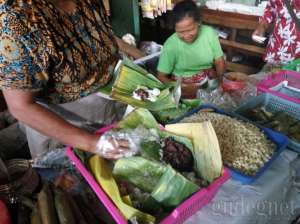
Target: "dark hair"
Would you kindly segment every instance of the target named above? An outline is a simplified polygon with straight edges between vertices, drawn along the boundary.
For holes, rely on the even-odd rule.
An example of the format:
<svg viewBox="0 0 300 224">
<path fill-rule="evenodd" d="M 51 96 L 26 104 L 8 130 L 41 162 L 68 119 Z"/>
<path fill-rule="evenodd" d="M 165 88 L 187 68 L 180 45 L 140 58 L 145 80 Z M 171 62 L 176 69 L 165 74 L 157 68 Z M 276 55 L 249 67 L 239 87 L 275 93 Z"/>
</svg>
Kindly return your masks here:
<svg viewBox="0 0 300 224">
<path fill-rule="evenodd" d="M 193 18 L 196 22 L 200 22 L 200 13 L 198 8 L 195 2 L 191 0 L 184 0 L 176 4 L 172 12 L 173 22 L 174 27 L 178 22 L 179 22 L 186 17 L 190 17 Z"/>
</svg>

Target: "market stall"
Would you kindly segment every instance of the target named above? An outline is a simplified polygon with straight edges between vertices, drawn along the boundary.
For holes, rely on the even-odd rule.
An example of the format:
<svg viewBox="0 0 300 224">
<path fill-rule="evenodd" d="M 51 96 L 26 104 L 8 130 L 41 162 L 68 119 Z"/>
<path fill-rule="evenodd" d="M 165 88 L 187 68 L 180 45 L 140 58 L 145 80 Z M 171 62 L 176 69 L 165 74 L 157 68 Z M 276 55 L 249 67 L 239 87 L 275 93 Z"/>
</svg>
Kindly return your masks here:
<svg viewBox="0 0 300 224">
<path fill-rule="evenodd" d="M 258 12 L 251 15 L 242 15 L 234 11 L 220 12 L 214 0 L 206 4 L 212 9 L 202 8 L 204 24 L 200 25 L 199 9 L 193 1 L 142 1 L 142 16 L 152 19 L 172 9 L 172 3 L 183 2 L 183 8 L 175 8 L 175 32 L 164 45 L 146 41 L 139 45 L 139 37 L 135 39 L 130 35 L 123 37 L 131 47 L 110 35 L 110 25 L 106 23 L 103 41 L 112 43 L 105 48 L 97 42 L 92 49 L 99 47 L 108 54 L 99 60 L 90 51 L 78 53 L 78 45 L 74 43 L 74 62 L 89 54 L 93 60 L 86 68 L 94 70 L 94 64 L 105 64 L 101 71 L 105 73 L 102 80 L 87 75 L 84 85 L 80 83 L 85 73 L 80 73 L 81 77 L 63 77 L 53 85 L 59 90 L 69 93 L 58 99 L 65 100 L 76 94 L 80 95 L 77 104 L 72 101 L 59 104 L 38 101 L 39 112 L 24 116 L 26 109 L 34 104 L 31 96 L 26 108 L 7 100 L 14 95 L 5 89 L 4 95 L 9 107 L 17 110 L 22 107 L 21 113 L 15 113 L 20 121 L 35 125 L 22 127 L 26 131 L 26 138 L 35 141 L 51 137 L 42 144 L 47 150 L 36 150 L 31 159 L 0 160 L 0 224 L 81 224 L 90 223 L 177 224 L 186 223 L 190 224 L 207 223 L 250 224 L 255 223 L 294 224 L 300 213 L 300 78 L 298 59 L 271 67 L 279 71 L 260 70 L 260 66 L 254 64 L 251 69 L 232 61 L 235 50 L 263 56 L 265 48 L 260 44 L 236 42 L 238 29 L 254 32 L 263 10 L 245 4 L 241 9 Z M 70 84 L 74 78 L 79 82 L 80 90 L 96 80 L 102 82 L 92 94 L 86 97 L 88 91 L 78 92 Z M 208 23 L 232 28 L 229 40 L 219 39 L 214 29 Z M 146 56 L 137 59 L 126 51 L 136 44 Z M 113 7 L 117 2 L 109 6 L 109 1 L 104 1 L 106 13 L 113 15 Z M 104 12 L 94 18 L 108 22 Z M 117 47 L 113 48 L 116 44 L 121 48 L 117 58 L 112 56 Z M 64 73 L 76 67 L 67 66 L 63 68 Z M 14 144 L 23 144 L 27 141 L 14 140 Z M 224 59 L 223 50 L 227 50 L 227 63 Z M 44 114 L 47 119 L 38 120 L 40 114 Z M 87 43 L 85 35 L 81 47 Z M 282 53 L 280 57 L 286 59 L 287 55 Z M 231 9 L 236 3 L 228 3 Z M 11 63 L 14 67 L 21 61 Z M 13 78 L 4 83 L 14 82 Z M 45 73 L 38 73 L 40 78 Z M 68 50 L 64 56 L 70 55 Z M 120 4 L 118 10 L 123 10 Z M 49 94 L 55 92 L 52 88 Z"/>
</svg>

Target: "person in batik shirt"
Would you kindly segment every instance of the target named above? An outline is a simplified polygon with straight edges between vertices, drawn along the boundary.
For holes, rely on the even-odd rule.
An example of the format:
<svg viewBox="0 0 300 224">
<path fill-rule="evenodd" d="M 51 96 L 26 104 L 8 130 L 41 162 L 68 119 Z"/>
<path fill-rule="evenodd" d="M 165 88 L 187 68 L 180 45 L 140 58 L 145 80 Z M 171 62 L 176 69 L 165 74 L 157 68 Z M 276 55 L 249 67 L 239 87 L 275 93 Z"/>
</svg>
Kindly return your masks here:
<svg viewBox="0 0 300 224">
<path fill-rule="evenodd" d="M 259 24 L 253 35 L 264 36 L 266 31 L 273 26 L 273 29 L 267 45 L 265 54 L 264 59 L 266 63 L 272 65 L 276 65 L 287 64 L 300 56 L 300 31 L 297 27 L 290 14 L 283 0 L 269 0 L 263 15 L 260 19 Z M 299 19 L 300 17 L 300 0 L 289 0 L 294 12 Z"/>
<path fill-rule="evenodd" d="M 40 156 L 46 150 L 55 145 L 53 139 L 61 143 L 92 152 L 96 151 L 99 137 L 77 126 L 86 126 L 92 123 L 103 124 L 112 122 L 122 115 L 123 108 L 118 106 L 117 103 L 101 97 L 97 93 L 98 89 L 108 84 L 112 77 L 113 72 L 119 58 L 118 52 L 119 48 L 137 58 L 139 52 L 133 50 L 119 39 L 114 36 L 101 0 L 0 0 L 0 87 L 6 100 L 9 109 L 12 113 L 25 127 L 28 142 L 32 157 Z"/>
</svg>

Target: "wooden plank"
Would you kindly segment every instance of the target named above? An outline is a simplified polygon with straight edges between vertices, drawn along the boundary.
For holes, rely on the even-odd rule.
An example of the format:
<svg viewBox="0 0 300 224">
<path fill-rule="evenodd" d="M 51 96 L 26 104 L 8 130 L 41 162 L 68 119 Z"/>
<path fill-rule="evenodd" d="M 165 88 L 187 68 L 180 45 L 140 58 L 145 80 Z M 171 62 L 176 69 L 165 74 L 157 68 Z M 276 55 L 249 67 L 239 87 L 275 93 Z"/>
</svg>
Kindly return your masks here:
<svg viewBox="0 0 300 224">
<path fill-rule="evenodd" d="M 245 65 L 235 63 L 226 61 L 226 68 L 228 71 L 232 71 L 241 72 L 248 74 L 257 74 L 255 73 L 259 72 L 259 69 L 257 67 L 253 67 Z"/>
<path fill-rule="evenodd" d="M 244 44 L 240 43 L 230 40 L 220 39 L 220 42 L 222 46 L 229 47 L 233 48 L 238 51 L 239 50 L 241 50 L 245 52 L 248 52 L 259 55 L 263 55 L 265 53 L 265 49 L 264 48 L 253 45 L 248 44 Z"/>
<path fill-rule="evenodd" d="M 200 10 L 202 21 L 205 23 L 220 26 L 231 28 L 239 29 L 252 30 L 256 29 L 257 25 L 258 25 L 259 17 L 257 16 L 247 15 L 236 13 L 213 10 L 206 8 L 201 8 Z"/>
</svg>

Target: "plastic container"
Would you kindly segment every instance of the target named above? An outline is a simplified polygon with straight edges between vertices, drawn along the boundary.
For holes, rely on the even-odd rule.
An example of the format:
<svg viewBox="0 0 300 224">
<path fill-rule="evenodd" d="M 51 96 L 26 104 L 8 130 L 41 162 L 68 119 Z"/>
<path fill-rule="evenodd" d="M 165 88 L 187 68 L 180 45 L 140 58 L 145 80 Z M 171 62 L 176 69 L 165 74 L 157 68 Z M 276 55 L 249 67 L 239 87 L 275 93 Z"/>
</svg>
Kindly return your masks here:
<svg viewBox="0 0 300 224">
<path fill-rule="evenodd" d="M 273 112 L 283 111 L 289 115 L 300 121 L 300 104 L 294 103 L 283 99 L 279 97 L 275 96 L 271 94 L 265 93 L 251 99 L 243 104 L 234 111 L 236 112 L 234 113 L 241 114 L 245 111 L 254 108 L 264 106 L 268 111 Z M 300 142 L 295 141 L 290 139 L 290 141 L 288 147 L 293 150 L 300 153 Z"/>
<path fill-rule="evenodd" d="M 257 89 L 258 93 L 269 93 L 273 95 L 277 96 L 289 101 L 300 104 L 300 73 L 293 71 L 282 70 L 275 73 L 268 75 L 264 80 L 260 81 L 257 85 Z"/>
<path fill-rule="evenodd" d="M 188 218 L 194 214 L 211 201 L 218 190 L 230 177 L 230 174 L 227 168 L 225 168 L 222 176 L 217 179 L 206 188 L 202 188 L 187 199 L 179 205 L 166 217 L 159 223 L 163 224 L 180 224 L 184 222 Z M 67 155 L 72 161 L 81 174 L 85 179 L 96 194 L 99 199 L 103 204 L 116 222 L 118 224 L 127 224 L 127 222 L 114 204 L 106 194 L 101 187 L 94 178 L 93 176 L 77 157 L 73 152 L 72 148 L 68 147 L 66 150 Z M 111 129 L 115 125 L 110 125 L 99 130 L 97 133 L 101 134 Z"/>
<path fill-rule="evenodd" d="M 264 172 L 280 154 L 286 147 L 288 145 L 289 141 L 287 137 L 286 136 L 267 128 L 258 126 L 275 145 L 276 143 L 276 148 L 275 152 L 269 161 L 265 163 L 265 164 L 256 174 L 252 176 L 243 174 L 233 168 L 229 167 L 232 179 L 240 181 L 243 184 L 249 184 L 253 182 L 261 176 Z M 196 113 L 200 110 L 205 109 L 210 109 L 214 110 L 214 112 L 236 118 L 240 120 L 248 121 L 244 118 L 232 113 L 227 113 L 214 107 L 210 105 L 202 105 L 181 117 L 173 121 L 172 122 L 172 123 L 176 123 L 183 119 L 184 118 L 190 116 L 195 113 Z"/>
<path fill-rule="evenodd" d="M 223 90 L 228 92 L 231 91 L 235 91 L 244 89 L 246 87 L 246 83 L 245 80 L 247 79 L 247 75 L 243 73 L 235 72 L 230 72 L 225 74 L 224 74 L 222 86 Z"/>
</svg>

